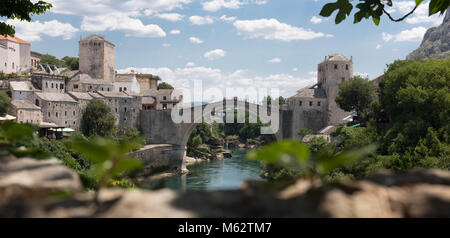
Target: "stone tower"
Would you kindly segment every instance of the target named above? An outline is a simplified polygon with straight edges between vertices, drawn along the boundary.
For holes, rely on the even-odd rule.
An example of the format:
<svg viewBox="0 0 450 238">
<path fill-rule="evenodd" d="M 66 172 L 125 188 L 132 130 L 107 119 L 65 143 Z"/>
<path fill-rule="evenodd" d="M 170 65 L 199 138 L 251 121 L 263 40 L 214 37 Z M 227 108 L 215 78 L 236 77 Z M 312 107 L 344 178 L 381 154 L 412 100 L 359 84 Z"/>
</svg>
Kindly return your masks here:
<svg viewBox="0 0 450 238">
<path fill-rule="evenodd" d="M 86 73 L 94 79 L 105 80 L 113 82 L 115 78 L 115 45 L 105 40 L 103 36 L 95 35 L 95 34 L 79 41 L 79 68 L 82 73 Z"/>
<path fill-rule="evenodd" d="M 353 62 L 352 58 L 348 59 L 341 54 L 333 54 L 327 57 L 326 55 L 325 60 L 318 65 L 318 87 L 324 89 L 326 93 L 327 97 L 328 123 L 330 125 L 337 125 L 341 123 L 343 118 L 349 115 L 349 112 L 344 111 L 338 107 L 335 101 L 339 90 L 338 85 L 343 82 L 350 79 L 353 75 Z"/>
</svg>

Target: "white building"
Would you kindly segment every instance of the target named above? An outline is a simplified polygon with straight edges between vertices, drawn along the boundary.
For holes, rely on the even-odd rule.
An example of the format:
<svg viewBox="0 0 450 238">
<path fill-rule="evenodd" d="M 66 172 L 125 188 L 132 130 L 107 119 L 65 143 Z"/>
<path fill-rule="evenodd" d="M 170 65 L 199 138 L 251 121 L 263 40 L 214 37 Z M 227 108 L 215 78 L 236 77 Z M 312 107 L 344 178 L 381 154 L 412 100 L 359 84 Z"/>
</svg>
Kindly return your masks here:
<svg viewBox="0 0 450 238">
<path fill-rule="evenodd" d="M 7 74 L 12 73 L 29 72 L 31 69 L 31 54 L 30 52 L 31 44 L 19 38 L 15 37 L 7 37 L 0 35 L 0 71 Z"/>
</svg>

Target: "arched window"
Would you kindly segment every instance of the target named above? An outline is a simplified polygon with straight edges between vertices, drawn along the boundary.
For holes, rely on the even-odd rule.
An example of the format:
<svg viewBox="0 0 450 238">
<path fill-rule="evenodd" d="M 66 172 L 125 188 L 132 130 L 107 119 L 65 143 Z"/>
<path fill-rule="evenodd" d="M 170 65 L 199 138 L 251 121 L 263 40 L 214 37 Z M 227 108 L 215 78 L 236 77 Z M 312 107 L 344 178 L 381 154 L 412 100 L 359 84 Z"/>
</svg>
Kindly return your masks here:
<svg viewBox="0 0 450 238">
<path fill-rule="evenodd" d="M 39 106 L 39 100 L 37 98 L 35 101 L 35 105 L 38 106 Z"/>
</svg>

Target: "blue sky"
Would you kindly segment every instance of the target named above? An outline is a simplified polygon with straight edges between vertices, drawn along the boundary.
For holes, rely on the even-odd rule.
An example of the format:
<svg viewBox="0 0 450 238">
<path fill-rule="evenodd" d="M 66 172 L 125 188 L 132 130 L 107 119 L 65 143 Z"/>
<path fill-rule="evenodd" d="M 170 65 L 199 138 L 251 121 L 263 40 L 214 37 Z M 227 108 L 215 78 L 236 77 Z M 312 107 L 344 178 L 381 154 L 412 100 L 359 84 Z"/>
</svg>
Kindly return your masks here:
<svg viewBox="0 0 450 238">
<path fill-rule="evenodd" d="M 116 46 L 116 67 L 121 72 L 130 71 L 133 67 L 137 72 L 158 74 L 166 81 L 178 87 L 190 87 L 194 79 L 203 80 L 204 86 L 233 87 L 255 86 L 260 87 L 279 87 L 283 96 L 292 96 L 298 89 L 316 82 L 315 73 L 317 66 L 327 54 L 341 53 L 348 57 L 353 56 L 355 74 L 366 74 L 372 79 L 382 74 L 388 64 L 397 59 L 404 59 L 406 55 L 418 47 L 426 29 L 442 23 L 442 16 L 427 17 L 428 1 L 404 22 L 396 23 L 389 21 L 384 15 L 379 26 L 375 26 L 372 21 L 364 20 L 358 24 L 353 24 L 353 16 L 338 25 L 334 24 L 334 13 L 332 18 L 323 18 L 318 15 L 322 6 L 331 0 L 140 0 L 94 0 L 90 1 L 74 0 L 47 0 L 54 5 L 53 9 L 44 15 L 34 16 L 32 23 L 9 21 L 16 26 L 17 36 L 32 42 L 32 50 L 61 57 L 78 55 L 78 39 L 94 33 L 103 35 Z M 401 16 L 414 7 L 414 1 L 394 1 L 394 5 L 390 10 L 394 16 Z"/>
</svg>

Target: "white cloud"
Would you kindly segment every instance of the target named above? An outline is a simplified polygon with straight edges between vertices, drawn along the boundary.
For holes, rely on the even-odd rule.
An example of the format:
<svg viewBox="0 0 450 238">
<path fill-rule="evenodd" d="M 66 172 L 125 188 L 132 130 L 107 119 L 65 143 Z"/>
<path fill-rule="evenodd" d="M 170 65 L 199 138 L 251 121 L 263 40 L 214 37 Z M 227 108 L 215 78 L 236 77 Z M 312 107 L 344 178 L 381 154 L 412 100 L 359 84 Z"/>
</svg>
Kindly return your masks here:
<svg viewBox="0 0 450 238">
<path fill-rule="evenodd" d="M 195 37 L 190 37 L 189 39 L 191 43 L 197 44 L 201 44 L 204 42 L 200 39 Z"/>
<path fill-rule="evenodd" d="M 215 12 L 221 9 L 222 8 L 235 9 L 239 9 L 241 5 L 244 5 L 248 3 L 238 0 L 212 0 L 207 2 L 202 3 L 203 9 L 204 10 L 208 11 Z"/>
<path fill-rule="evenodd" d="M 30 22 L 15 20 L 7 20 L 7 24 L 15 25 L 16 30 L 16 34 L 18 37 L 28 41 L 40 41 L 42 35 L 45 35 L 53 37 L 61 37 L 65 40 L 72 39 L 77 32 L 80 30 L 76 28 L 69 23 L 62 23 L 56 20 L 47 21 L 43 22 L 36 21 Z"/>
<path fill-rule="evenodd" d="M 268 40 L 278 40 L 288 42 L 296 40 L 309 40 L 322 37 L 330 37 L 333 35 L 326 35 L 320 32 L 316 33 L 311 30 L 293 26 L 289 25 L 285 23 L 282 23 L 275 19 L 260 19 L 258 20 L 238 20 L 233 23 L 237 30 L 239 34 L 245 35 L 251 38 L 262 38 Z"/>
<path fill-rule="evenodd" d="M 376 49 L 380 49 L 381 47 L 380 43 L 379 45 L 378 43 L 376 46 Z"/>
<path fill-rule="evenodd" d="M 220 18 L 220 20 L 222 20 L 228 22 L 234 22 L 236 19 L 236 17 L 227 17 L 226 15 L 222 15 Z"/>
<path fill-rule="evenodd" d="M 165 47 L 170 47 L 172 45 L 168 43 L 163 43 L 162 46 Z"/>
<path fill-rule="evenodd" d="M 280 63 L 281 61 L 281 59 L 276 57 L 277 58 L 274 58 L 267 61 L 270 63 Z"/>
<path fill-rule="evenodd" d="M 423 27 L 414 27 L 413 29 L 407 30 L 402 31 L 395 35 L 392 35 L 384 32 L 382 33 L 382 37 L 383 41 L 388 42 L 392 40 L 395 42 L 418 42 L 422 40 L 425 33 L 426 33 L 427 29 Z"/>
<path fill-rule="evenodd" d="M 115 31 L 119 30 L 125 32 L 127 36 L 144 37 L 154 38 L 155 37 L 165 37 L 166 33 L 158 25 L 152 24 L 144 25 L 140 19 L 131 18 L 125 14 L 119 13 L 116 12 L 104 15 L 94 16 L 88 16 L 84 18 L 81 25 L 81 29 L 84 31 L 94 32 L 103 31 Z"/>
<path fill-rule="evenodd" d="M 291 69 L 293 70 L 291 71 L 297 72 L 299 70 L 297 69 L 299 68 L 295 67 Z"/>
<path fill-rule="evenodd" d="M 171 29 L 170 34 L 175 35 L 177 35 L 181 33 L 181 31 L 179 30 L 172 30 Z"/>
<path fill-rule="evenodd" d="M 209 60 L 215 60 L 226 56 L 226 51 L 225 51 L 221 49 L 214 49 L 216 50 L 209 51 L 204 54 L 204 57 L 208 59 Z"/>
<path fill-rule="evenodd" d="M 408 16 L 404 21 L 410 24 L 417 24 L 430 23 L 434 25 L 438 25 L 442 23 L 444 16 L 440 16 L 440 14 L 435 14 L 432 16 L 428 16 L 428 11 L 429 1 L 424 1 L 426 2 L 422 2 L 412 15 Z M 415 1 L 394 1 L 392 7 L 386 9 L 390 14 L 394 15 L 393 18 L 399 18 L 403 16 L 408 13 L 416 6 Z M 391 14 L 398 12 L 398 14 Z"/>
<path fill-rule="evenodd" d="M 150 1 L 146 0 L 94 0 L 90 1 L 68 0 L 48 0 L 53 6 L 49 11 L 59 14 L 73 15 L 82 17 L 81 30 L 90 32 L 109 31 L 124 31 L 128 36 L 145 37 L 164 37 L 165 33 L 158 25 L 152 24 L 145 25 L 139 18 L 143 15 L 156 15 L 176 9 L 182 9 L 185 5 L 190 4 L 193 0 L 154 0 Z M 168 15 L 162 17 L 170 18 Z"/>
<path fill-rule="evenodd" d="M 118 70 L 119 73 L 130 72 L 132 69 L 139 73 L 147 73 L 160 76 L 163 80 L 178 89 L 184 88 L 187 89 L 192 89 L 193 87 L 194 80 L 201 80 L 203 84 L 203 90 L 207 90 L 210 88 L 219 88 L 225 96 L 225 89 L 248 88 L 252 87 L 256 89 L 263 88 L 269 89 L 276 88 L 280 90 L 280 95 L 287 97 L 292 96 L 300 89 L 315 84 L 317 80 L 316 77 L 306 76 L 308 77 L 298 77 L 288 74 L 256 75 L 252 75 L 245 70 L 240 69 L 230 73 L 226 73 L 219 69 L 206 67 L 189 67 L 172 69 L 168 68 L 130 68 Z M 185 103 L 191 102 L 192 98 L 190 100 L 185 98 Z M 244 95 L 235 95 L 239 97 Z"/>
<path fill-rule="evenodd" d="M 241 6 L 250 4 L 263 5 L 268 3 L 268 0 L 251 0 L 253 1 L 246 0 L 240 1 L 242 0 L 210 0 L 202 3 L 203 10 L 213 12 L 215 12 L 223 8 L 232 9 L 239 9 Z"/>
<path fill-rule="evenodd" d="M 201 25 L 210 24 L 214 23 L 214 20 L 209 16 L 201 17 L 203 16 L 191 16 L 189 19 L 192 24 L 197 25 Z"/>
<path fill-rule="evenodd" d="M 162 19 L 170 21 L 175 22 L 183 20 L 184 17 L 185 16 L 177 13 L 163 13 L 161 14 L 156 14 L 155 16 L 161 19 Z"/>
<path fill-rule="evenodd" d="M 317 71 L 310 71 L 308 74 L 312 76 L 317 76 Z"/>
<path fill-rule="evenodd" d="M 323 20 L 324 19 L 314 16 L 310 19 L 310 21 L 311 23 L 316 24 L 321 23 Z"/>
<path fill-rule="evenodd" d="M 188 62 L 186 65 L 186 67 L 194 67 L 196 64 L 193 62 Z"/>
</svg>

